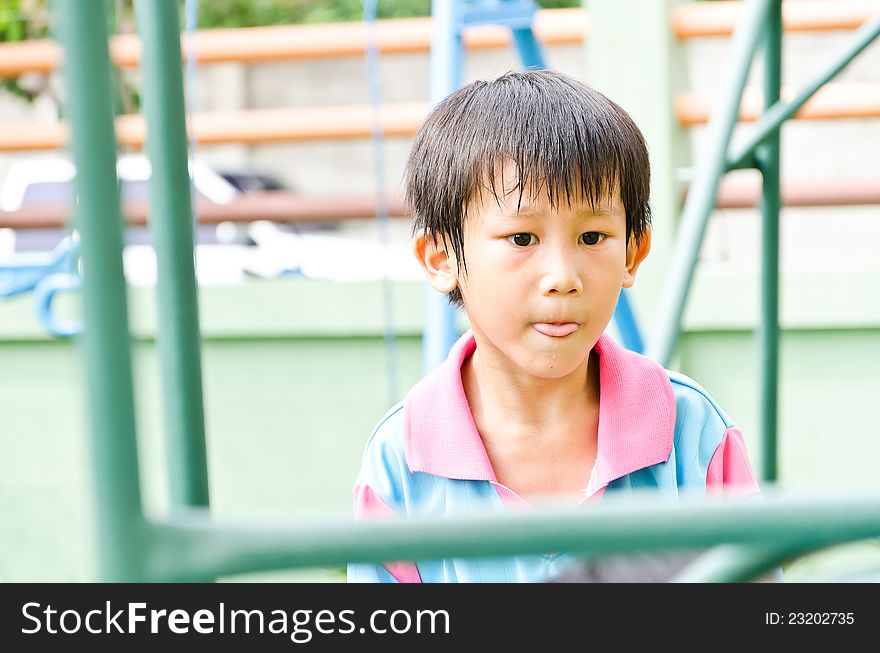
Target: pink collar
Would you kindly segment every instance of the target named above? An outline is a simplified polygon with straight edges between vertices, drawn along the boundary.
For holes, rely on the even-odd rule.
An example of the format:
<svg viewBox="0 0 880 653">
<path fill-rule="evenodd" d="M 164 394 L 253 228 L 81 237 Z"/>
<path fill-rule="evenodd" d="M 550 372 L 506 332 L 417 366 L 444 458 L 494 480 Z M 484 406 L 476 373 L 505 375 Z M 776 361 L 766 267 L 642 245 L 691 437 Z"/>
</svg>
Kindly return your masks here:
<svg viewBox="0 0 880 653">
<path fill-rule="evenodd" d="M 600 359 L 599 370 L 601 387 L 597 461 L 592 485 L 597 488 L 634 471 L 667 460 L 672 449 L 675 421 L 675 400 L 671 384 L 664 369 L 652 360 L 623 348 L 603 333 L 595 347 Z M 474 336 L 469 330 L 454 345 L 446 361 L 420 381 L 408 394 L 404 403 L 404 445 L 406 460 L 411 471 L 427 473 L 451 479 L 497 481 L 490 460 L 474 423 L 461 380 L 461 366 L 476 348 Z"/>
</svg>

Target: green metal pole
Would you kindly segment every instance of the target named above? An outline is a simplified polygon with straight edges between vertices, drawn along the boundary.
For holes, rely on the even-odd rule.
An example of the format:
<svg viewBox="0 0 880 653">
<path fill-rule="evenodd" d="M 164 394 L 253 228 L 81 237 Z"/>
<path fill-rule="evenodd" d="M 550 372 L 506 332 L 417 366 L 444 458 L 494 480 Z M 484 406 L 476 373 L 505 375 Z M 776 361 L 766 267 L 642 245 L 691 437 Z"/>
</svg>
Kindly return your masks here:
<svg viewBox="0 0 880 653">
<path fill-rule="evenodd" d="M 746 160 L 763 141 L 777 131 L 783 122 L 791 117 L 824 85 L 832 79 L 880 35 L 880 15 L 861 27 L 847 46 L 842 49 L 827 68 L 814 78 L 789 102 L 778 102 L 764 113 L 746 142 L 732 151 L 729 162 L 729 168 L 750 167 L 745 165 Z"/>
<path fill-rule="evenodd" d="M 157 257 L 158 345 L 162 377 L 164 422 L 169 472 L 170 503 L 172 510 L 186 506 L 208 506 L 209 500 L 200 351 L 198 300 L 194 264 L 194 232 L 187 158 L 187 147 L 178 7 L 176 2 L 139 0 L 135 3 L 137 24 L 143 46 L 144 102 L 152 173 L 150 183 L 150 225 Z"/>
<path fill-rule="evenodd" d="M 762 453 L 761 464 L 761 477 L 768 482 L 776 481 L 778 474 L 778 445 L 777 440 L 778 418 L 779 336 L 779 224 L 781 203 L 780 190 L 780 128 L 755 151 L 763 179 L 762 196 L 762 279 L 761 322 L 759 331 L 761 372 L 760 384 Z M 779 99 L 781 83 L 781 51 L 782 35 L 781 0 L 774 0 L 766 22 L 764 64 L 764 108 L 773 106 Z"/>
<path fill-rule="evenodd" d="M 139 482 L 126 291 L 122 259 L 122 221 L 116 173 L 116 147 L 113 119 L 113 101 L 105 3 L 92 0 L 72 0 L 53 3 L 55 22 L 64 47 L 64 67 L 73 156 L 77 170 L 75 186 L 79 200 L 75 207 L 75 222 L 81 233 L 81 251 L 84 268 L 83 291 L 84 333 L 81 339 L 84 352 L 96 506 L 98 571 L 101 581 L 135 581 L 143 579 L 141 560 L 145 526 L 142 511 Z"/>
<path fill-rule="evenodd" d="M 743 582 L 755 579 L 766 572 L 778 568 L 785 562 L 811 551 L 794 543 L 785 546 L 761 545 L 719 545 L 711 549 L 674 577 L 671 582 L 693 583 L 698 582 L 724 582 L 728 583 Z"/>
<path fill-rule="evenodd" d="M 449 557 L 475 557 L 532 554 L 549 550 L 600 555 L 647 551 L 707 547 L 725 543 L 747 543 L 782 552 L 795 550 L 806 552 L 831 545 L 880 535 L 880 494 L 851 493 L 832 495 L 779 494 L 768 491 L 761 500 L 728 500 L 708 501 L 703 497 L 682 497 L 676 501 L 648 492 L 603 497 L 603 501 L 587 510 L 556 509 L 510 514 L 472 514 L 455 517 L 379 520 L 356 524 L 345 522 L 266 524 L 212 520 L 205 511 L 184 512 L 151 527 L 150 577 L 163 581 L 187 581 L 259 571 L 344 564 L 349 561 L 425 560 Z M 776 561 L 764 556 L 765 565 Z"/>
<path fill-rule="evenodd" d="M 703 157 L 696 161 L 697 174 L 689 192 L 678 231 L 670 265 L 669 281 L 659 309 L 656 336 L 649 342 L 647 354 L 664 365 L 668 364 L 674 352 L 680 332 L 681 320 L 708 219 L 715 205 L 718 185 L 727 168 L 727 155 L 732 133 L 738 118 L 741 99 L 753 57 L 763 31 L 763 24 L 772 0 L 753 0 L 747 5 L 744 20 L 736 29 L 731 45 L 733 62 L 726 91 L 719 106 L 713 114 L 709 125 L 708 146 Z"/>
</svg>

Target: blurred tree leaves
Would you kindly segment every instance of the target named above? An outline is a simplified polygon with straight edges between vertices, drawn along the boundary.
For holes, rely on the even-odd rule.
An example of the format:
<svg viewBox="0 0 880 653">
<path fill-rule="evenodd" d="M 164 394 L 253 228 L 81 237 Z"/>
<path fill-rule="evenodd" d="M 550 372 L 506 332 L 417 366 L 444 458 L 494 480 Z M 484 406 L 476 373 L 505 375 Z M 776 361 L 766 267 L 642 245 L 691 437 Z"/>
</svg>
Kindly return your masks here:
<svg viewBox="0 0 880 653">
<path fill-rule="evenodd" d="M 248 27 L 270 25 L 337 22 L 361 20 L 363 13 L 363 0 L 191 0 L 197 2 L 198 29 Z M 49 7 L 51 1 L 65 2 L 69 0 L 0 0 L 0 42 L 20 41 L 48 37 L 50 32 Z M 377 0 L 378 18 L 394 18 L 428 16 L 431 12 L 431 0 Z M 47 89 L 45 75 L 24 75 L 18 78 L 0 80 L 0 88 L 30 102 Z M 106 0 L 111 32 L 134 32 L 133 0 Z M 121 90 L 117 110 L 126 113 L 136 109 L 138 102 L 137 93 L 120 80 Z M 580 7 L 582 0 L 536 0 L 540 8 Z M 185 0 L 178 0 L 181 12 L 181 30 L 185 25 Z M 167 0 L 140 0 L 150 2 Z"/>
<path fill-rule="evenodd" d="M 361 20 L 363 12 L 362 0 L 209 0 L 199 4 L 199 27 L 239 27 L 299 23 L 314 23 Z M 377 0 L 377 10 L 379 18 L 392 18 L 426 16 L 431 14 L 431 0 Z M 537 4 L 542 8 L 581 7 L 581 0 L 538 0 Z"/>
<path fill-rule="evenodd" d="M 0 5 L 0 42 L 22 41 L 35 38 L 45 38 L 48 34 L 48 13 L 45 0 L 1 0 Z M 18 97 L 30 102 L 44 89 L 43 85 L 33 86 L 24 83 L 18 78 L 2 78 L 0 82 L 0 89 L 9 92 Z"/>
</svg>

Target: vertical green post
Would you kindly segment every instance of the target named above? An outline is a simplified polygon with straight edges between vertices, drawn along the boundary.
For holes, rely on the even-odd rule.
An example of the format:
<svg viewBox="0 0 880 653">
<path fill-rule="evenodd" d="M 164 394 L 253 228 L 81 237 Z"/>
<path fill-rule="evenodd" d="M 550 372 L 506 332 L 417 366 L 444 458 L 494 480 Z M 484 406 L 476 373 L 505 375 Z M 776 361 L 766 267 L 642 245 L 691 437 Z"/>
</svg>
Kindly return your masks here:
<svg viewBox="0 0 880 653">
<path fill-rule="evenodd" d="M 136 19 L 143 48 L 142 65 L 144 83 L 143 94 L 151 165 L 149 222 L 157 257 L 158 344 L 163 390 L 164 427 L 166 434 L 171 508 L 205 506 L 209 503 L 201 365 L 197 290 L 194 261 L 194 231 L 189 180 L 178 4 L 174 2 L 140 0 L 136 3 Z"/>
<path fill-rule="evenodd" d="M 732 135 L 739 116 L 740 104 L 755 52 L 760 42 L 768 9 L 777 0 L 753 0 L 744 5 L 744 14 L 737 25 L 730 44 L 731 62 L 723 94 L 709 121 L 706 148 L 697 158 L 696 170 L 680 220 L 666 285 L 658 312 L 654 337 L 649 340 L 647 354 L 662 364 L 668 365 L 674 354 L 681 330 L 681 322 L 708 221 L 716 203 L 717 191 L 721 179 L 728 169 L 728 153 Z"/>
<path fill-rule="evenodd" d="M 761 373 L 760 391 L 761 395 L 762 479 L 775 482 L 777 475 L 778 380 L 779 370 L 779 224 L 781 203 L 780 192 L 780 125 L 755 152 L 763 179 L 762 198 L 762 277 L 761 322 L 759 333 Z M 764 108 L 772 107 L 780 98 L 782 29 L 781 0 L 775 0 L 769 11 L 765 29 L 764 78 Z"/>
<path fill-rule="evenodd" d="M 53 4 L 55 23 L 64 47 L 64 68 L 73 157 L 77 170 L 75 186 L 79 200 L 75 207 L 75 222 L 81 234 L 81 250 L 84 269 L 83 306 L 85 329 L 81 339 L 84 352 L 96 507 L 99 579 L 110 582 L 144 580 L 141 557 L 145 529 L 140 494 L 126 290 L 122 258 L 122 221 L 116 172 L 116 147 L 113 118 L 113 101 L 105 3 L 86 0 L 71 0 Z"/>
<path fill-rule="evenodd" d="M 688 0 L 585 0 L 584 4 L 589 12 L 591 29 L 585 43 L 586 69 L 585 81 L 607 95 L 626 110 L 640 127 L 648 145 L 651 168 L 651 202 L 653 221 L 651 254 L 642 266 L 631 296 L 643 337 L 647 336 L 645 326 L 654 323 L 674 245 L 677 221 L 681 212 L 683 183 L 679 172 L 690 165 L 689 133 L 680 124 L 675 113 L 675 96 L 688 87 L 686 45 L 677 39 L 671 28 L 670 14 L 674 7 L 683 4 Z"/>
</svg>

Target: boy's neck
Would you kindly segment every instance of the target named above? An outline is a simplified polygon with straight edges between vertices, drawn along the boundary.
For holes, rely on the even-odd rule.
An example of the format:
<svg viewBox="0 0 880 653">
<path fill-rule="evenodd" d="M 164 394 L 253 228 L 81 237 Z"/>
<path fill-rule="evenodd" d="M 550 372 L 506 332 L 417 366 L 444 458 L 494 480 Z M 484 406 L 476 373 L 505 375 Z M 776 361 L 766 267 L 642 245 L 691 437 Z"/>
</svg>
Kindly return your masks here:
<svg viewBox="0 0 880 653">
<path fill-rule="evenodd" d="M 598 447 L 599 393 L 598 356 L 593 350 L 581 366 L 567 378 L 533 383 L 501 372 L 481 360 L 478 346 L 473 355 L 467 359 L 462 367 L 462 381 L 475 423 L 488 455 L 497 480 L 527 501 L 543 498 L 578 505 L 583 501 L 583 493 L 589 482 L 590 472 L 595 463 Z"/>
<path fill-rule="evenodd" d="M 511 438 L 532 441 L 537 437 L 551 437 L 592 419 L 598 414 L 599 394 L 598 354 L 592 349 L 583 365 L 565 377 L 557 379 L 543 379 L 513 374 L 496 364 L 478 348 L 462 365 L 462 382 L 477 427 L 484 439 L 503 433 L 508 442 Z"/>
</svg>

